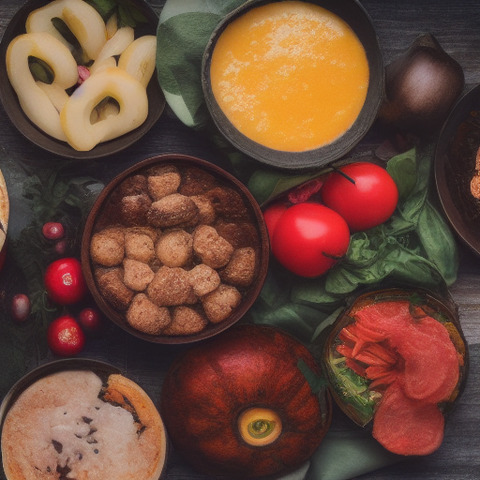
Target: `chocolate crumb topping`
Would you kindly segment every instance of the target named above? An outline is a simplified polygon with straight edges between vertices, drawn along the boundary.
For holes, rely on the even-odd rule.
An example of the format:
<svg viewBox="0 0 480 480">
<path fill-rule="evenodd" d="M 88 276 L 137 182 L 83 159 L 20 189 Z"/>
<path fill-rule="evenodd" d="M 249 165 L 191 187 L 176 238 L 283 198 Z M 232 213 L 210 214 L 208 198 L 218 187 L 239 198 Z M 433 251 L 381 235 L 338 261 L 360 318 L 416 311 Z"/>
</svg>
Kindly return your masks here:
<svg viewBox="0 0 480 480">
<path fill-rule="evenodd" d="M 62 443 L 59 442 L 53 439 L 52 438 L 52 443 L 56 452 L 60 454 L 63 450 L 63 446 Z"/>
</svg>

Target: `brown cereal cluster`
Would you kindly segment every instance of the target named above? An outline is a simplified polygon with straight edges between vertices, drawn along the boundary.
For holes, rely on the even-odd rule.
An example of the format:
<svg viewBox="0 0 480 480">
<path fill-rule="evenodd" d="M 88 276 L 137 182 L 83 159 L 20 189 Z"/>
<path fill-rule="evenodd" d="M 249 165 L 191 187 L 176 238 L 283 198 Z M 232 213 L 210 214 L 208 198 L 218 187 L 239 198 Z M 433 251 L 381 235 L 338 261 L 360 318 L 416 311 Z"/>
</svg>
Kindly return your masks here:
<svg viewBox="0 0 480 480">
<path fill-rule="evenodd" d="M 148 169 L 123 181 L 111 195 L 97 223 L 90 245 L 90 255 L 98 288 L 106 300 L 116 309 L 124 313 L 127 321 L 133 328 L 150 335 L 188 335 L 200 332 L 210 324 L 217 324 L 225 320 L 239 306 L 248 287 L 253 283 L 258 268 L 259 242 L 258 233 L 241 194 L 209 173 L 195 167 L 178 167 L 173 164 Z"/>
</svg>

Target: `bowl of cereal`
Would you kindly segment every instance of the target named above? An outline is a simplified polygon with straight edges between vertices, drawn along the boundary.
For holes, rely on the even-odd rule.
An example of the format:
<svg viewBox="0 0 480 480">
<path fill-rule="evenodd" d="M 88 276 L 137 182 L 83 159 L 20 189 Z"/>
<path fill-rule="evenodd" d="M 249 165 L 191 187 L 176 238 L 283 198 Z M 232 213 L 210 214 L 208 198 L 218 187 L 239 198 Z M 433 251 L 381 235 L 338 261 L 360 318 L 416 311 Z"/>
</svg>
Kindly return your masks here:
<svg viewBox="0 0 480 480">
<path fill-rule="evenodd" d="M 10 121 L 25 138 L 46 151 L 66 158 L 87 159 L 104 157 L 121 151 L 139 140 L 152 128 L 164 110 L 165 99 L 155 75 L 157 14 L 145 0 L 133 0 L 126 5 L 121 0 L 110 2 L 102 9 L 99 2 L 88 2 L 84 0 L 27 0 L 10 20 L 0 43 L 0 100 Z"/>
<path fill-rule="evenodd" d="M 151 342 L 169 344 L 193 342 L 218 334 L 241 319 L 257 298 L 266 277 L 269 255 L 268 235 L 260 207 L 248 190 L 238 179 L 214 164 L 198 158 L 177 154 L 164 154 L 144 160 L 121 173 L 106 186 L 94 204 L 87 219 L 82 240 L 82 266 L 88 286 L 98 306 L 112 321 L 131 334 Z"/>
</svg>

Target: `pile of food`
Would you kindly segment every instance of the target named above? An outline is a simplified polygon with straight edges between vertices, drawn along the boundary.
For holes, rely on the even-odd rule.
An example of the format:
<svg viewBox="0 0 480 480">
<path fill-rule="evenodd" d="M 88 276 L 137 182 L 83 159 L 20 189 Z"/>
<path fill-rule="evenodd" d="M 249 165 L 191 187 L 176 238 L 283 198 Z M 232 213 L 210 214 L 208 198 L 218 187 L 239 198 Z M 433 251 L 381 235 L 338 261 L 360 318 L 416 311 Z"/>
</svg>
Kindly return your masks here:
<svg viewBox="0 0 480 480">
<path fill-rule="evenodd" d="M 399 455 L 427 455 L 437 450 L 443 441 L 444 429 L 444 417 L 463 388 L 468 361 L 466 346 L 459 324 L 454 315 L 440 302 L 427 294 L 398 290 L 386 290 L 369 294 L 358 298 L 354 303 L 337 321 L 326 343 L 324 361 L 334 396 L 344 411 L 359 425 L 364 426 L 373 421 L 372 435 L 388 450 Z"/>
<path fill-rule="evenodd" d="M 98 290 L 110 305 L 124 314 L 129 325 L 142 332 L 153 335 L 188 335 L 200 332 L 210 324 L 217 324 L 226 320 L 238 307 L 255 278 L 259 268 L 260 239 L 253 216 L 240 192 L 205 170 L 189 166 L 177 166 L 173 163 L 150 166 L 126 178 L 111 193 L 96 222 L 89 246 L 89 253 Z"/>
<path fill-rule="evenodd" d="M 20 394 L 6 415 L 2 432 L 1 443 L 4 470 L 8 480 L 37 480 L 54 478 L 96 480 L 111 478 L 122 480 L 138 479 L 147 480 L 158 480 L 165 461 L 166 451 L 166 438 L 162 420 L 152 401 L 136 383 L 119 374 L 110 374 L 104 386 L 101 377 L 89 370 L 66 370 L 53 373 L 36 381 Z"/>
<path fill-rule="evenodd" d="M 25 23 L 26 33 L 16 36 L 8 46 L 6 60 L 8 78 L 18 97 L 22 109 L 29 119 L 38 127 L 53 138 L 67 143 L 77 151 L 90 151 L 98 144 L 118 137 L 142 125 L 148 114 L 148 98 L 146 88 L 154 72 L 156 57 L 156 36 L 147 34 L 136 38 L 134 27 L 120 25 L 116 14 L 112 15 L 106 22 L 95 8 L 84 0 L 55 0 L 31 12 Z"/>
</svg>

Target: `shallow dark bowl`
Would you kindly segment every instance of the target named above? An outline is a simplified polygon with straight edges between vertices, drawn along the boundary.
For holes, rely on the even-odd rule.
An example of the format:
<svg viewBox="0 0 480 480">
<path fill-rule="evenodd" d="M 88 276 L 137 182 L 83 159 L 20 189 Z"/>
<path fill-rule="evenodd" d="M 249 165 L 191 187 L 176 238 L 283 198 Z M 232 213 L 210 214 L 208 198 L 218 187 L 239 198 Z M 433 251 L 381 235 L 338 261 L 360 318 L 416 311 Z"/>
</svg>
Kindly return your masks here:
<svg viewBox="0 0 480 480">
<path fill-rule="evenodd" d="M 240 320 L 252 305 L 260 293 L 266 277 L 269 258 L 269 243 L 268 234 L 260 207 L 245 185 L 229 173 L 217 166 L 204 160 L 190 156 L 179 154 L 163 154 L 142 161 L 126 170 L 113 179 L 105 188 L 99 196 L 92 208 L 87 219 L 83 235 L 81 249 L 81 259 L 84 276 L 95 301 L 104 314 L 120 327 L 129 333 L 137 337 L 150 342 L 162 344 L 181 344 L 194 342 L 211 337 L 225 330 Z M 141 332 L 128 324 L 124 313 L 112 307 L 100 292 L 94 277 L 94 266 L 91 261 L 90 254 L 90 244 L 92 236 L 98 226 L 97 222 L 107 202 L 120 183 L 129 177 L 154 166 L 175 164 L 180 170 L 186 167 L 196 167 L 212 175 L 228 187 L 232 188 L 239 193 L 243 199 L 258 233 L 259 239 L 257 273 L 253 282 L 244 293 L 242 301 L 228 318 L 216 324 L 211 323 L 202 331 L 196 334 L 175 336 L 171 335 L 153 335 Z M 102 228 L 106 227 L 104 222 Z"/>
<path fill-rule="evenodd" d="M 68 358 L 57 360 L 47 362 L 29 371 L 15 383 L 3 399 L 0 405 L 0 432 L 7 414 L 18 398 L 27 388 L 42 378 L 55 373 L 63 371 L 76 371 L 85 370 L 93 372 L 101 378 L 102 382 L 106 383 L 110 375 L 115 374 L 125 375 L 120 369 L 111 364 L 99 360 L 78 357 L 76 358 Z M 166 452 L 166 456 L 163 469 L 158 480 L 163 480 L 165 474 L 169 448 L 169 440 L 165 431 Z"/>
<path fill-rule="evenodd" d="M 370 78 L 367 95 L 363 108 L 353 125 L 342 136 L 330 143 L 315 149 L 298 152 L 294 152 L 277 150 L 266 147 L 250 139 L 237 130 L 228 119 L 219 106 L 212 91 L 210 76 L 210 67 L 213 51 L 220 35 L 231 22 L 251 9 L 265 4 L 272 3 L 272 0 L 251 0 L 232 12 L 221 21 L 214 31 L 206 47 L 202 61 L 202 85 L 207 106 L 215 124 L 226 139 L 236 148 L 254 159 L 271 166 L 292 170 L 305 170 L 323 166 L 340 158 L 351 150 L 366 134 L 375 120 L 384 92 L 384 67 L 382 54 L 377 36 L 370 18 L 368 14 L 358 1 L 352 0 L 339 2 L 335 0 L 305 0 L 318 5 L 334 13 L 344 20 L 352 28 L 365 48 L 370 70 Z"/>
<path fill-rule="evenodd" d="M 9 43 L 17 36 L 25 32 L 25 22 L 28 15 L 32 10 L 39 8 L 51 2 L 51 0 L 28 0 L 16 13 L 7 26 L 0 44 L 0 100 L 11 122 L 24 137 L 39 147 L 51 153 L 64 157 L 74 159 L 94 159 L 111 155 L 123 150 L 141 139 L 153 126 L 162 114 L 165 104 L 165 99 L 154 72 L 147 89 L 149 104 L 149 110 L 147 118 L 143 124 L 136 129 L 115 139 L 101 143 L 88 152 L 78 151 L 66 143 L 49 136 L 30 121 L 24 113 L 19 103 L 17 96 L 8 79 L 6 67 L 6 53 Z M 132 0 L 141 13 L 146 17 L 148 23 L 139 25 L 136 29 L 136 36 L 148 34 L 155 35 L 158 19 L 157 15 L 145 0 Z"/>
<path fill-rule="evenodd" d="M 478 255 L 480 255 L 480 201 L 472 196 L 470 192 L 470 182 L 475 173 L 475 161 L 476 153 L 480 145 L 480 84 L 469 89 L 456 103 L 446 121 L 440 133 L 435 152 L 435 176 L 439 197 L 445 213 L 450 223 L 462 241 Z"/>
</svg>

